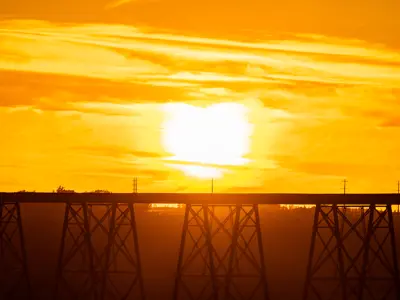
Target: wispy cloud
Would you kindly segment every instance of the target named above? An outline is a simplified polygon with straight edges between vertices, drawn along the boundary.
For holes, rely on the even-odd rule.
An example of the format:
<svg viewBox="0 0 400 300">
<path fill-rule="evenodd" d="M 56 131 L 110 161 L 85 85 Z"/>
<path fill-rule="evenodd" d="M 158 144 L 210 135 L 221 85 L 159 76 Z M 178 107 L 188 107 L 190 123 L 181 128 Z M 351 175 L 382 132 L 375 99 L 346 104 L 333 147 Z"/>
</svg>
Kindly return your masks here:
<svg viewBox="0 0 400 300">
<path fill-rule="evenodd" d="M 263 80 L 329 82 L 342 83 L 350 81 L 355 84 L 378 84 L 395 85 L 399 83 L 399 66 L 400 56 L 397 52 L 382 48 L 371 48 L 366 43 L 341 40 L 335 44 L 323 43 L 319 40 L 305 41 L 295 36 L 291 40 L 250 43 L 147 32 L 142 32 L 135 27 L 96 25 L 69 26 L 46 23 L 25 22 L 25 28 L 20 20 L 15 27 L 13 22 L 5 23 L 5 28 L 0 33 L 6 41 L 1 50 L 18 54 L 26 59 L 30 59 L 29 63 L 2 61 L 0 67 L 7 69 L 14 67 L 50 73 L 46 66 L 50 64 L 54 73 L 58 73 L 124 80 L 152 79 L 156 73 L 159 79 L 187 80 L 191 73 L 193 80 L 215 81 L 228 80 L 234 76 L 241 75 L 241 80 Z M 200 70 L 219 62 L 233 67 L 233 72 L 218 72 L 219 76 L 207 77 Z M 85 60 L 85 69 L 79 68 L 76 64 Z M 37 51 L 27 51 L 28 45 Z M 148 54 L 145 59 L 139 58 L 144 54 Z M 58 51 L 59 47 L 64 48 L 63 52 Z M 181 74 L 189 74 L 183 79 Z M 47 61 L 42 61 L 45 56 Z"/>
<path fill-rule="evenodd" d="M 33 86 L 31 94 L 36 96 L 26 104 L 43 106 L 50 96 L 53 102 L 63 103 L 64 108 L 70 101 L 84 109 L 85 105 L 76 103 L 88 101 L 93 109 L 95 102 L 137 101 L 141 102 L 206 100 L 211 101 L 229 101 L 242 99 L 257 99 L 272 107 L 283 108 L 293 113 L 299 113 L 307 108 L 315 110 L 351 114 L 360 109 L 380 110 L 384 103 L 391 111 L 396 105 L 396 100 L 388 102 L 389 97 L 399 98 L 394 91 L 400 83 L 400 55 L 397 51 L 360 41 L 295 34 L 282 40 L 275 39 L 251 42 L 223 39 L 215 39 L 158 32 L 125 25 L 84 24 L 56 24 L 42 21 L 26 20 L 2 21 L 0 52 L 0 69 L 17 74 L 39 73 L 44 75 L 53 83 L 53 87 L 45 87 L 38 93 L 37 86 L 49 81 L 26 82 L 29 76 L 21 75 L 23 80 L 7 80 L 12 83 L 2 88 L 3 98 L 2 103 L 18 103 L 18 95 L 14 92 L 22 87 L 14 84 Z M 62 79 L 54 75 L 70 77 Z M 70 94 L 69 99 L 65 97 L 66 92 Z M 58 82 L 71 82 L 66 85 Z"/>
<path fill-rule="evenodd" d="M 41 109 L 51 109 L 59 106 L 60 110 L 94 111 L 101 108 L 109 114 L 130 114 L 128 102 L 211 101 L 242 101 L 247 99 L 259 101 L 271 108 L 283 109 L 292 114 L 304 115 L 307 110 L 315 117 L 367 116 L 364 111 L 369 111 L 369 116 L 385 107 L 387 118 L 375 118 L 377 125 L 393 124 L 393 116 L 390 112 L 398 109 L 398 93 L 394 92 L 400 83 L 400 55 L 397 51 L 365 42 L 320 36 L 294 34 L 285 38 L 251 42 L 190 36 L 146 30 L 131 26 L 95 24 L 78 25 L 74 24 L 60 24 L 30 20 L 2 21 L 0 32 L 0 68 L 6 73 L 0 74 L 8 84 L 0 89 L 2 105 L 26 105 Z M 48 79 L 42 80 L 26 74 L 41 74 Z M 30 99 L 23 93 L 15 93 L 29 88 Z"/>
<path fill-rule="evenodd" d="M 112 86 L 136 87 L 140 85 L 139 94 L 148 86 L 149 90 L 158 87 L 169 88 L 173 94 L 160 91 L 153 95 L 143 94 L 143 101 L 155 101 L 166 94 L 169 101 L 189 101 L 197 99 L 221 100 L 253 97 L 264 98 L 267 102 L 288 100 L 292 102 L 291 106 L 299 104 L 292 101 L 304 97 L 303 92 L 307 93 L 307 101 L 321 102 L 321 96 L 336 101 L 341 101 L 350 95 L 354 86 L 369 90 L 377 89 L 388 94 L 400 84 L 400 56 L 397 51 L 359 41 L 316 36 L 293 35 L 282 40 L 247 42 L 223 39 L 216 39 L 161 33 L 149 30 L 143 31 L 133 26 L 94 24 L 80 25 L 57 24 L 40 21 L 26 20 L 2 21 L 0 52 L 0 69 L 8 70 L 80 77 L 107 81 L 107 93 L 113 90 Z M 202 88 L 209 88 L 207 93 L 202 92 Z M 134 98 L 139 100 L 136 92 Z"/>
<path fill-rule="evenodd" d="M 111 9 L 116 8 L 125 4 L 127 4 L 138 0 L 114 0 L 110 2 L 105 6 L 106 11 L 107 9 Z"/>
</svg>

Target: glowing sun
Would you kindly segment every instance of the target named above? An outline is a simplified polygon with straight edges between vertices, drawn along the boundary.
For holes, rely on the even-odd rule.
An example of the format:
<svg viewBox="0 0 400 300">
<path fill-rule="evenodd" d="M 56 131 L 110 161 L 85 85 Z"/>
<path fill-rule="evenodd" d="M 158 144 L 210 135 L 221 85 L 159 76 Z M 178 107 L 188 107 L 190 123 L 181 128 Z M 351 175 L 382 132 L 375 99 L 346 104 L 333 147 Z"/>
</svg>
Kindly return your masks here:
<svg viewBox="0 0 400 300">
<path fill-rule="evenodd" d="M 247 108 L 243 105 L 235 103 L 222 103 L 220 104 L 214 104 L 204 108 L 185 104 L 167 104 L 163 106 L 164 111 L 166 115 L 166 120 L 163 126 L 162 142 L 165 150 L 173 155 L 167 160 L 175 162 L 173 166 L 181 170 L 189 176 L 193 176 L 201 178 L 217 178 L 222 176 L 222 167 L 244 165 L 249 161 L 244 156 L 249 152 L 250 142 L 250 137 L 253 129 L 247 117 Z"/>
</svg>

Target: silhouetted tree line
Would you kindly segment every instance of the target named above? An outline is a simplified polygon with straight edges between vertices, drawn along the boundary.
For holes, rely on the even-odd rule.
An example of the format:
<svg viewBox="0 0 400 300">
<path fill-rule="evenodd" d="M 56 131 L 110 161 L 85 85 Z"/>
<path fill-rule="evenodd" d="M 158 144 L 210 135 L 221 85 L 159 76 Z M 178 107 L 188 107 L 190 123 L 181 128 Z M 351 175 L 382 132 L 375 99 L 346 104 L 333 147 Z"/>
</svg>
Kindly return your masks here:
<svg viewBox="0 0 400 300">
<path fill-rule="evenodd" d="M 87 193 L 100 193 L 107 194 L 111 194 L 111 192 L 107 190 L 103 190 L 99 189 L 101 190 L 97 190 L 90 192 L 84 192 Z"/>
<path fill-rule="evenodd" d="M 66 187 L 60 186 L 55 190 L 53 190 L 53 193 L 77 193 L 73 190 L 71 190 L 64 188 Z M 105 194 L 109 194 L 113 193 L 107 190 L 99 189 L 97 189 L 93 191 L 87 191 L 83 193 L 97 193 Z M 17 191 L 17 193 L 36 193 L 36 191 L 35 190 L 31 191 L 25 190 L 19 190 L 21 191 Z"/>
<path fill-rule="evenodd" d="M 52 191 L 58 193 L 77 193 L 73 190 L 71 190 L 64 188 L 66 187 L 60 186 L 59 186 L 56 191 Z M 98 189 L 93 191 L 87 191 L 83 193 L 95 193 L 110 194 L 111 192 L 107 190 Z"/>
</svg>

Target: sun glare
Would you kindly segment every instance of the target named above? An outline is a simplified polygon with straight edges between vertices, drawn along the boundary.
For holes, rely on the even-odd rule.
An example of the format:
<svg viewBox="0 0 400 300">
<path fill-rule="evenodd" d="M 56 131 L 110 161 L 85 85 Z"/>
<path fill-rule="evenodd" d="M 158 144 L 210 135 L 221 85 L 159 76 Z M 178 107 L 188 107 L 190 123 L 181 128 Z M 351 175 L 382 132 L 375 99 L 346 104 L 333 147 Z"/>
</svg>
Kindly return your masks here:
<svg viewBox="0 0 400 300">
<path fill-rule="evenodd" d="M 187 176 L 196 177 L 204 179 L 211 178 L 220 178 L 223 174 L 223 167 L 243 165 L 249 162 L 244 156 L 250 151 L 250 137 L 252 133 L 252 126 L 248 120 L 247 115 L 248 109 L 244 105 L 236 103 L 222 103 L 218 104 L 214 104 L 204 108 L 186 104 L 167 104 L 163 106 L 164 111 L 166 115 L 166 120 L 163 126 L 163 133 L 162 140 L 164 148 L 167 152 L 173 155 L 167 159 L 172 166 L 184 172 Z"/>
</svg>

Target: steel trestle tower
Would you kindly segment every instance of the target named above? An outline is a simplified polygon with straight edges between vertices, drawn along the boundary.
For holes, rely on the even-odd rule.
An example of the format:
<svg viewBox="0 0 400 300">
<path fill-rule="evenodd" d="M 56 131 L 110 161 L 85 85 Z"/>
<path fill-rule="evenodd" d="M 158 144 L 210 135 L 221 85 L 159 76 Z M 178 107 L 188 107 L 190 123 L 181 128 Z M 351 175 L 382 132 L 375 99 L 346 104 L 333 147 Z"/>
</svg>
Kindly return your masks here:
<svg viewBox="0 0 400 300">
<path fill-rule="evenodd" d="M 187 204 L 186 207 L 173 296 L 174 300 L 183 299 L 211 299 L 215 300 L 252 299 L 269 300 L 263 249 L 260 226 L 260 220 L 258 205 L 203 205 Z"/>
<path fill-rule="evenodd" d="M 357 205 L 325 205 L 317 204 L 315 211 L 308 265 L 303 300 L 320 299 L 364 300 L 387 299 L 400 299 L 400 292 L 399 271 L 395 239 L 392 209 L 391 205 L 380 206 L 373 204 L 367 206 Z"/>
<path fill-rule="evenodd" d="M 57 270 L 56 281 L 55 299 L 115 300 L 126 299 L 135 299 L 144 300 L 145 298 L 140 257 L 134 206 L 133 202 L 122 203 L 89 204 L 87 202 L 66 204 L 62 237 Z"/>
<path fill-rule="evenodd" d="M 9 300 L 14 299 L 32 299 L 32 294 L 29 275 L 27 265 L 27 259 L 24 235 L 22 224 L 21 211 L 19 202 L 4 202 L 0 194 L 0 299 L 5 299 Z"/>
</svg>

